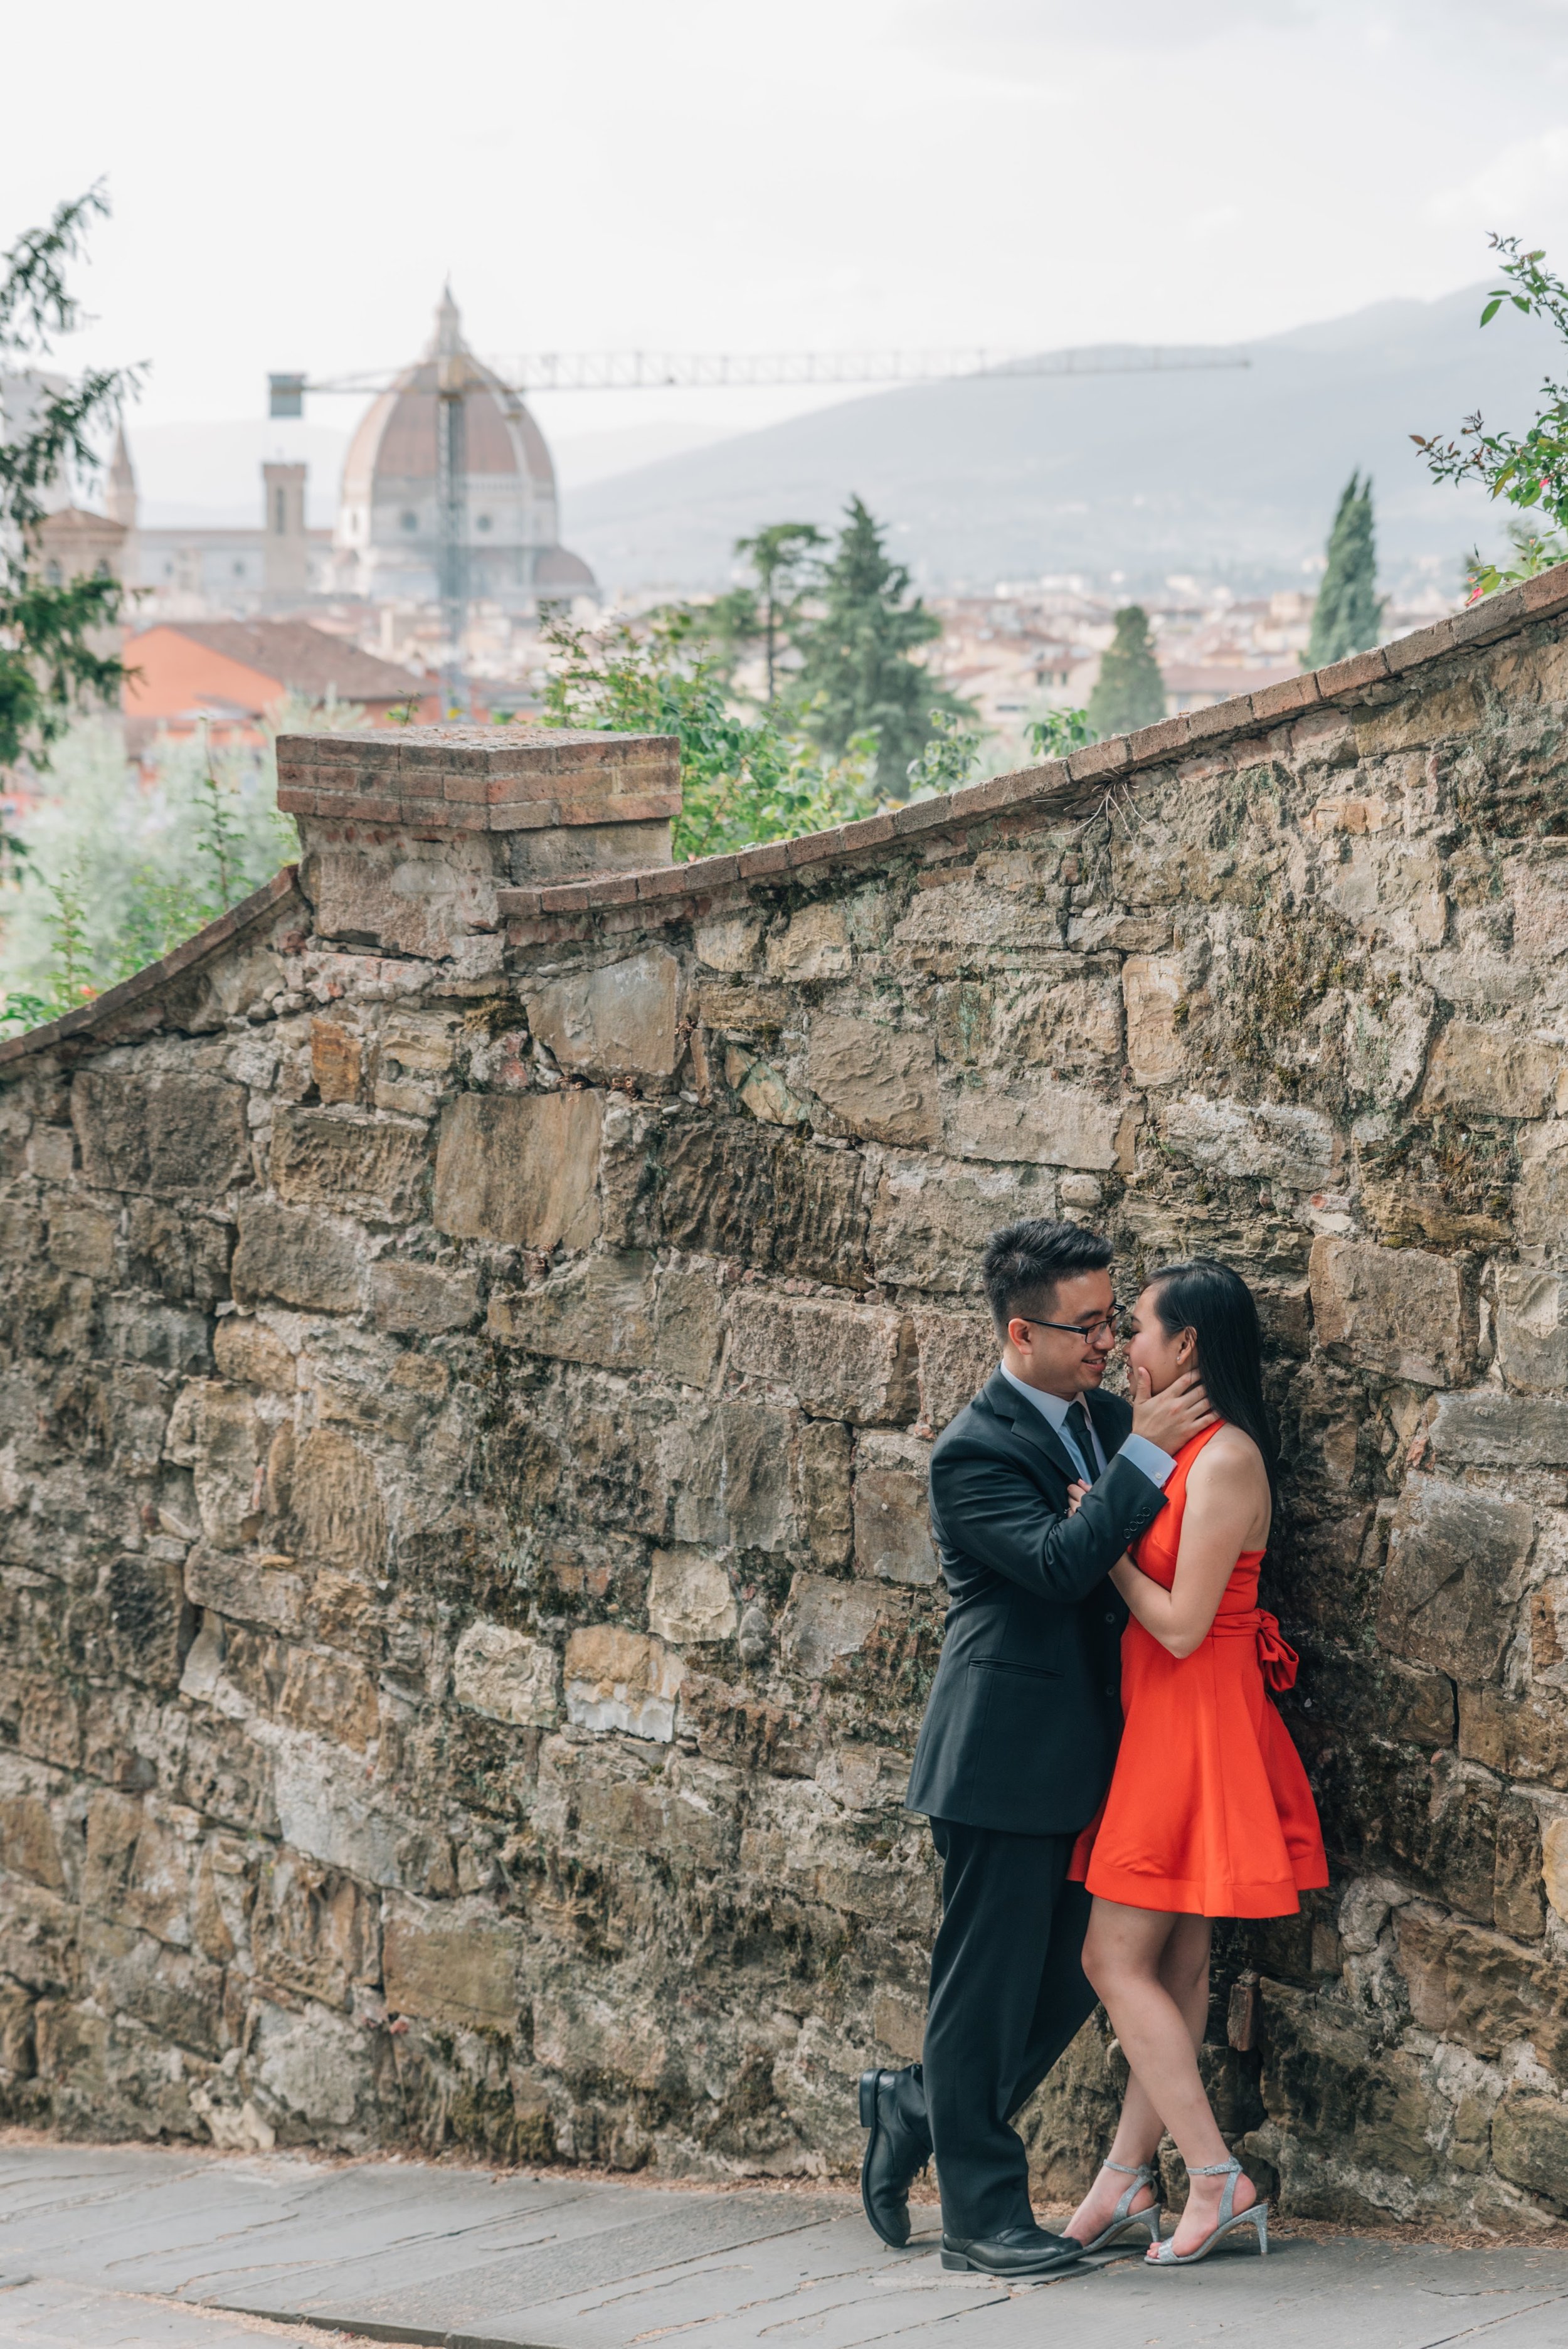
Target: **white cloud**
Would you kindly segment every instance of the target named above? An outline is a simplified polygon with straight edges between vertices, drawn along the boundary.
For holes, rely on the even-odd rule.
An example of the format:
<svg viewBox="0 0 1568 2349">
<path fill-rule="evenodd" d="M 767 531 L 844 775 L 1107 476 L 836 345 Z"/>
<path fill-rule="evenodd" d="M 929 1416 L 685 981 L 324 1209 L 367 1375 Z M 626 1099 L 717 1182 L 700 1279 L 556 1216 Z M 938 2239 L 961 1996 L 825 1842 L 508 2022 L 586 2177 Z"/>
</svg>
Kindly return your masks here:
<svg viewBox="0 0 1568 2349">
<path fill-rule="evenodd" d="M 1089 8 L 1079 0 L 905 0 L 899 26 L 912 38 L 970 56 L 1006 49 L 1018 63 L 1037 53 L 1087 48 L 1119 51 L 1191 50 L 1240 32 L 1286 33 L 1306 29 L 1323 14 L 1323 0 L 1099 0 Z"/>
<path fill-rule="evenodd" d="M 1559 196 L 1568 184 L 1568 126 L 1506 144 L 1465 180 L 1432 197 L 1428 208 L 1431 220 L 1441 224 L 1480 222 L 1507 233 L 1522 227 L 1522 216 L 1544 201 Z"/>
<path fill-rule="evenodd" d="M 1181 224 L 1187 233 L 1200 237 L 1212 235 L 1231 229 L 1243 218 L 1242 208 L 1233 203 L 1217 203 L 1190 215 Z"/>
</svg>

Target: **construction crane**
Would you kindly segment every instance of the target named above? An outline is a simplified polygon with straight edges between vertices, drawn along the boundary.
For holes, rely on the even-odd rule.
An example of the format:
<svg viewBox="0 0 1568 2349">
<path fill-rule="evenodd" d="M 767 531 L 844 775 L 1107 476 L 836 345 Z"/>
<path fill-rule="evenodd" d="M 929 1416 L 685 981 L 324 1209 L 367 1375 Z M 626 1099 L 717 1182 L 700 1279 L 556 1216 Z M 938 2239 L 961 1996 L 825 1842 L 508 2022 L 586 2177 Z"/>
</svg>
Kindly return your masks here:
<svg viewBox="0 0 1568 2349">
<path fill-rule="evenodd" d="M 457 667 L 468 601 L 465 578 L 463 497 L 466 399 L 479 392 L 522 397 L 543 392 L 833 387 L 1179 372 L 1250 367 L 1245 353 L 1199 347 L 1108 347 L 1012 356 L 979 348 L 928 352 L 895 350 L 757 354 L 621 352 L 526 355 L 494 368 L 476 360 L 460 343 L 449 290 L 438 316 L 452 327 L 440 335 L 436 351 L 438 577 L 446 652 L 442 672 L 442 709 L 454 715 L 467 701 Z M 407 367 L 314 379 L 300 372 L 269 374 L 269 416 L 274 419 L 300 419 L 306 395 L 377 395 L 401 388 Z"/>
<path fill-rule="evenodd" d="M 1245 353 L 1198 347 L 1109 347 L 1010 356 L 986 350 L 702 354 L 626 352 L 527 355 L 492 367 L 490 386 L 521 396 L 547 392 L 683 388 L 692 389 L 897 385 L 978 378 L 1055 377 L 1245 368 L 1252 364 Z M 396 380 L 381 371 L 313 380 L 299 373 L 269 376 L 270 414 L 274 418 L 300 418 L 307 393 L 376 394 L 396 387 Z"/>
</svg>

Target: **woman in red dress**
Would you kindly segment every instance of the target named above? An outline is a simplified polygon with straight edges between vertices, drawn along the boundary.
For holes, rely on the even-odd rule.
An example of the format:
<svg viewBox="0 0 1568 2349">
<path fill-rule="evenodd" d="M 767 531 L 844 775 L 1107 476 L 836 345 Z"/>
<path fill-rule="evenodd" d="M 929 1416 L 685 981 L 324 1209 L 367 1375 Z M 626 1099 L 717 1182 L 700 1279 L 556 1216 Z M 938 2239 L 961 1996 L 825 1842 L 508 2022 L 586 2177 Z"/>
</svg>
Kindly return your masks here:
<svg viewBox="0 0 1568 2349">
<path fill-rule="evenodd" d="M 1216 1261 L 1193 1261 L 1156 1274 L 1134 1307 L 1128 1360 L 1134 1385 L 1153 1393 L 1196 1370 L 1219 1420 L 1185 1444 L 1165 1488 L 1168 1505 L 1112 1576 L 1132 1615 L 1122 1640 L 1123 1734 L 1111 1785 L 1098 1817 L 1082 1833 L 1069 1872 L 1095 1896 L 1082 1960 L 1132 2070 L 1110 2157 L 1067 2230 L 1088 2246 L 1144 2226 L 1150 2262 L 1168 2265 L 1204 2256 L 1224 2234 L 1250 2230 L 1266 2252 L 1266 2209 L 1222 2140 L 1200 2079 L 1196 2056 L 1207 2023 L 1211 1919 L 1294 1915 L 1301 1891 L 1328 1883 L 1318 1819 L 1302 1764 L 1267 1692 L 1291 1686 L 1297 1661 L 1255 1596 L 1273 1512 L 1274 1452 L 1262 1392 L 1260 1330 L 1253 1299 L 1239 1276 Z M 1174 2137 L 1192 2182 L 1174 2236 L 1161 2242 L 1154 2158 L 1164 2128 Z"/>
</svg>

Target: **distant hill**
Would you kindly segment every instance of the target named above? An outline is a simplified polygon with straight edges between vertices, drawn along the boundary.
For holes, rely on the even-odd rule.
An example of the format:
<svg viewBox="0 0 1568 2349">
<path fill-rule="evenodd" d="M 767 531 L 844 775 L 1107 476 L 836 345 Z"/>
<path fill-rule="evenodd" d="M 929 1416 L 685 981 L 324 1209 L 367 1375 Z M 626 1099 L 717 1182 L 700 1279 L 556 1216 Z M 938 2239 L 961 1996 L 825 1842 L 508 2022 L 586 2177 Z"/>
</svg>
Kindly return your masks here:
<svg viewBox="0 0 1568 2349">
<path fill-rule="evenodd" d="M 627 403 L 628 420 L 619 426 L 585 432 L 558 435 L 550 429 L 547 417 L 542 421 L 560 487 L 568 493 L 582 485 L 711 445 L 728 436 L 727 428 L 707 425 L 689 419 L 665 419 L 635 422 L 635 400 Z"/>
<path fill-rule="evenodd" d="M 1141 592 L 1183 572 L 1251 590 L 1304 583 L 1304 566 L 1321 553 L 1338 494 L 1353 468 L 1374 473 L 1381 577 L 1387 587 L 1454 586 L 1468 547 L 1500 543 L 1498 513 L 1478 492 L 1433 485 L 1408 436 L 1454 429 L 1475 408 L 1522 429 L 1538 382 L 1562 351 L 1551 331 L 1511 313 L 1480 331 L 1480 287 L 1427 303 L 1400 299 L 1248 344 L 1249 370 L 1050 379 L 998 376 L 880 392 L 592 482 L 571 494 L 562 530 L 606 586 L 713 587 L 730 577 L 732 541 L 769 521 L 804 519 L 832 524 L 853 492 L 892 526 L 892 546 L 924 586 L 988 589 L 997 581 L 1072 572 Z"/>
</svg>

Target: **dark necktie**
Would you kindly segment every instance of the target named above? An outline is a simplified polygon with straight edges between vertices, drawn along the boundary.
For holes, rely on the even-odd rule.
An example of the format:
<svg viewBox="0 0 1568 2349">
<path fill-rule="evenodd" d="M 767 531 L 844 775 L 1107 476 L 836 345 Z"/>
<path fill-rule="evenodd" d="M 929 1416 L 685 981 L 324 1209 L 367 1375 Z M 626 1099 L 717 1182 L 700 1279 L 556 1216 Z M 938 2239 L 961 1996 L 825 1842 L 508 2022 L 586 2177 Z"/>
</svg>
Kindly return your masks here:
<svg viewBox="0 0 1568 2349">
<path fill-rule="evenodd" d="M 1088 1415 L 1081 1400 L 1076 1400 L 1068 1405 L 1065 1417 L 1066 1429 L 1076 1444 L 1083 1461 L 1088 1478 L 1092 1483 L 1097 1475 L 1096 1454 Z"/>
</svg>

